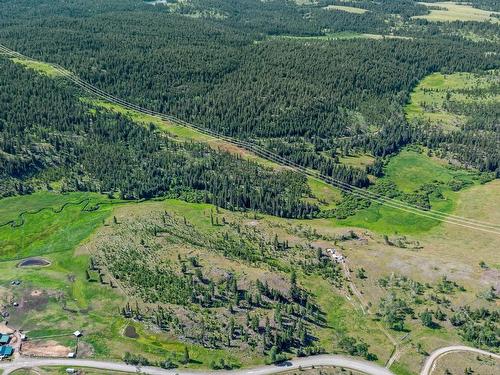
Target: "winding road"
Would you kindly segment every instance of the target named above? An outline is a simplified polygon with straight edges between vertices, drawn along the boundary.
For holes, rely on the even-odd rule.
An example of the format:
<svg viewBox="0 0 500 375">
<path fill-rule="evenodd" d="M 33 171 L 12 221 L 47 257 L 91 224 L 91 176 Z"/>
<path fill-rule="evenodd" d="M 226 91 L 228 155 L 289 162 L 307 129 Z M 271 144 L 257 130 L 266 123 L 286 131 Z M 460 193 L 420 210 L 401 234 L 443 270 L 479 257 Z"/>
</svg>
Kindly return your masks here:
<svg viewBox="0 0 500 375">
<path fill-rule="evenodd" d="M 106 370 L 136 373 L 140 370 L 142 374 L 157 375 L 201 375 L 214 374 L 237 375 L 269 375 L 291 370 L 297 370 L 301 368 L 328 366 L 340 367 L 372 375 L 394 375 L 390 370 L 371 362 L 340 355 L 319 355 L 305 358 L 299 358 L 276 365 L 263 366 L 246 369 L 227 371 L 168 370 L 155 367 L 139 367 L 118 362 L 81 359 L 51 359 L 18 357 L 11 361 L 0 362 L 0 370 L 4 370 L 3 375 L 7 375 L 18 369 L 48 366 L 85 367 Z M 419 375 L 430 375 L 434 369 L 436 361 L 441 357 L 449 353 L 465 351 L 486 355 L 500 360 L 500 355 L 471 347 L 461 346 L 449 346 L 434 351 L 427 359 Z"/>
<path fill-rule="evenodd" d="M 471 347 L 456 345 L 458 346 L 450 346 L 441 348 L 434 351 L 430 355 L 426 360 L 422 369 L 419 375 L 430 375 L 434 369 L 438 359 L 444 355 L 456 352 L 470 352 L 490 356 L 495 359 L 500 360 L 500 355 L 483 350 Z"/>
</svg>

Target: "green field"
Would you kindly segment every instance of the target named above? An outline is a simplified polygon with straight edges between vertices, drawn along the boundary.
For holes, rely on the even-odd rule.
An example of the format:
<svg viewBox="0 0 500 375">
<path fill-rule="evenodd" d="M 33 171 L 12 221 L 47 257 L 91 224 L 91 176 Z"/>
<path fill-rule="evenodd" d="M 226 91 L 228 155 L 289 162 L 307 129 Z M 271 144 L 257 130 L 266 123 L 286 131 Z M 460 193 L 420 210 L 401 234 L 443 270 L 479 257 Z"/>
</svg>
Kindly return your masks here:
<svg viewBox="0 0 500 375">
<path fill-rule="evenodd" d="M 394 182 L 400 190 L 406 193 L 411 193 L 424 185 L 437 181 L 445 184 L 455 178 L 474 184 L 479 176 L 476 172 L 468 172 L 464 170 L 451 168 L 441 160 L 433 158 L 416 151 L 404 150 L 390 160 L 385 169 L 385 175 L 380 181 L 388 180 Z M 343 220 L 331 219 L 331 224 L 366 228 L 381 233 L 417 234 L 425 232 L 439 225 L 438 221 L 375 203 L 368 208 L 358 211 L 355 215 Z M 444 199 L 431 199 L 432 209 L 446 213 L 451 213 L 455 206 L 459 194 L 444 185 L 443 192 Z"/>
<path fill-rule="evenodd" d="M 0 228 L 0 260 L 9 260 L 71 250 L 84 239 L 92 233 L 110 213 L 110 201 L 103 196 L 98 194 L 76 193 L 62 194 L 47 192 L 40 192 L 27 196 L 20 196 L 2 199 L 0 207 L 0 224 L 4 224 L 10 221 L 14 221 L 16 226 L 4 225 Z M 98 203 L 104 203 L 97 210 L 87 211 Z"/>
<path fill-rule="evenodd" d="M 498 22 L 497 18 L 490 15 L 498 12 L 489 11 L 476 8 L 468 4 L 452 2 L 442 2 L 428 3 L 422 2 L 421 4 L 430 7 L 436 7 L 442 9 L 431 9 L 428 15 L 415 16 L 416 19 L 420 18 L 435 22 L 442 21 L 440 22 L 463 21 L 480 21 Z"/>
<path fill-rule="evenodd" d="M 463 73 L 445 74 L 440 73 L 434 73 L 424 78 L 413 91 L 410 97 L 410 101 L 405 108 L 405 113 L 408 120 L 422 119 L 427 120 L 434 124 L 440 125 L 444 130 L 451 130 L 456 128 L 465 122 L 466 118 L 464 115 L 455 113 L 447 109 L 446 104 L 451 100 L 461 103 L 493 103 L 500 102 L 500 96 L 495 89 L 499 79 L 500 71 L 492 71 L 481 74 Z"/>
<path fill-rule="evenodd" d="M 329 5 L 323 8 L 323 9 L 327 10 L 338 11 L 342 11 L 350 13 L 359 14 L 363 14 L 367 12 L 367 10 L 362 8 L 347 6 L 331 5 Z"/>
<path fill-rule="evenodd" d="M 52 65 L 48 63 L 45 63 L 40 61 L 32 60 L 21 58 L 12 58 L 11 60 L 16 63 L 24 66 L 29 69 L 31 69 L 37 72 L 48 76 L 54 78 L 61 77 L 63 74 Z"/>
</svg>

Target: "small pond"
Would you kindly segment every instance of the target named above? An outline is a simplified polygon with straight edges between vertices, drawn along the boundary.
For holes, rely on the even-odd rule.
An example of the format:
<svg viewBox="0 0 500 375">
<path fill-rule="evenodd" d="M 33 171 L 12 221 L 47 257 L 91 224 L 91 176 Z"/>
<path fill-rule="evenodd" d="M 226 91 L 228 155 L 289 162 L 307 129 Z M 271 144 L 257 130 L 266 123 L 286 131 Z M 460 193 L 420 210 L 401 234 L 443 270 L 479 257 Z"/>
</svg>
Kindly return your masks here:
<svg viewBox="0 0 500 375">
<path fill-rule="evenodd" d="M 131 325 L 129 325 L 125 328 L 124 333 L 124 334 L 126 337 L 133 338 L 138 338 L 139 336 L 136 331 L 135 327 Z"/>
<path fill-rule="evenodd" d="M 18 266 L 19 267 L 28 267 L 43 266 L 47 266 L 51 264 L 48 260 L 41 258 L 27 258 L 19 263 Z"/>
</svg>

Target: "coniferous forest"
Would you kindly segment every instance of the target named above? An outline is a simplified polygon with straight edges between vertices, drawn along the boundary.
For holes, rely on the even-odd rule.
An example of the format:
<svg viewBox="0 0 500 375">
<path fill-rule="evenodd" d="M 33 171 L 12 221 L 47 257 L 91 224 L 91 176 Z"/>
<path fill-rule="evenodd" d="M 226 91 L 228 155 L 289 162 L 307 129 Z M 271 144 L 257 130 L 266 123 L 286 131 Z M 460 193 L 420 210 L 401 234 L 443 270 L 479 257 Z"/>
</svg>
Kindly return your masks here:
<svg viewBox="0 0 500 375">
<path fill-rule="evenodd" d="M 339 166 L 335 156 L 361 151 L 376 156 L 391 155 L 405 145 L 416 142 L 438 149 L 444 147 L 455 156 L 484 171 L 497 171 L 499 162 L 496 158 L 486 160 L 484 155 L 494 155 L 496 143 L 474 142 L 476 148 L 452 146 L 456 142 L 470 144 L 477 133 L 460 130 L 452 134 L 431 134 L 423 126 L 409 125 L 402 111 L 411 91 L 423 77 L 438 70 L 444 73 L 482 71 L 498 67 L 498 45 L 487 40 L 479 42 L 457 37 L 450 38 L 450 25 L 437 27 L 409 18 L 426 12 L 426 8 L 412 1 L 367 3 L 368 13 L 328 12 L 321 8 L 335 2 L 323 1 L 315 5 L 300 7 L 291 2 L 250 0 L 239 2 L 222 1 L 175 3 L 170 6 L 148 4 L 140 1 L 129 0 L 118 2 L 76 2 L 70 7 L 60 5 L 56 14 L 41 6 L 31 9 L 29 1 L 9 2 L 2 9 L 0 37 L 12 48 L 35 58 L 59 64 L 78 74 L 84 79 L 113 94 L 148 108 L 175 116 L 231 136 L 250 139 L 283 155 L 289 155 L 296 162 L 360 187 L 368 185 L 365 172 Z M 356 38 L 344 40 L 302 39 L 341 31 L 390 34 L 398 37 L 379 40 Z M 402 26 L 386 15 L 394 13 L 408 22 Z M 488 128 L 499 117 L 480 117 Z"/>
</svg>

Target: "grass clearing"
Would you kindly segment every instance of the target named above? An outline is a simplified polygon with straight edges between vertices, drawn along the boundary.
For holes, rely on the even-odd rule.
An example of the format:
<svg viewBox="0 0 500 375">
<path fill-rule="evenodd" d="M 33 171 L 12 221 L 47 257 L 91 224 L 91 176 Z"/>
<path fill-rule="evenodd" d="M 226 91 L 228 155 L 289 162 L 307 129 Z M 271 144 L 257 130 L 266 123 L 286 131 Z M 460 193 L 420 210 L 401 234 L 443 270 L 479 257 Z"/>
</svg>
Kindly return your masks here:
<svg viewBox="0 0 500 375">
<path fill-rule="evenodd" d="M 468 21 L 485 21 L 497 23 L 500 21 L 496 18 L 491 16 L 493 14 L 500 14 L 499 12 L 489 11 L 476 8 L 468 4 L 453 2 L 440 2 L 430 3 L 420 2 L 420 4 L 430 7 L 430 14 L 412 17 L 416 19 L 425 19 L 429 21 L 436 22 Z"/>
<path fill-rule="evenodd" d="M 500 79 L 500 71 L 494 70 L 482 74 L 460 73 L 449 74 L 445 75 L 441 73 L 434 73 L 424 78 L 411 93 L 409 102 L 405 107 L 405 112 L 406 118 L 410 121 L 418 119 L 423 119 L 440 126 L 447 130 L 455 129 L 466 121 L 467 117 L 461 114 L 452 112 L 446 108 L 451 108 L 446 104 L 452 101 L 462 103 L 474 103 L 481 104 L 496 103 L 500 102 L 500 95 L 494 89 Z"/>
<path fill-rule="evenodd" d="M 29 196 L 21 196 L 3 199 L 0 214 L 0 222 L 5 223 L 11 220 L 16 220 L 18 226 L 5 225 L 0 228 L 0 260 L 11 260 L 71 250 L 101 224 L 111 211 L 109 205 L 101 205 L 98 209 L 91 211 L 84 211 L 98 203 L 112 203 L 100 194 L 70 193 L 65 195 L 48 192 L 39 192 Z"/>
<path fill-rule="evenodd" d="M 43 62 L 29 59 L 21 58 L 11 58 L 10 60 L 15 63 L 20 64 L 39 73 L 47 76 L 53 78 L 61 77 L 64 75 L 52 65 L 48 63 Z"/>
<path fill-rule="evenodd" d="M 337 189 L 326 183 L 322 181 L 308 177 L 308 183 L 311 189 L 312 194 L 316 199 L 321 209 L 326 210 L 333 208 L 342 198 L 341 192 Z"/>
<path fill-rule="evenodd" d="M 466 368 L 471 368 L 473 374 L 490 375 L 498 374 L 500 370 L 500 360 L 497 360 L 488 356 L 474 354 L 474 353 L 465 352 L 463 353 L 449 353 L 440 358 L 436 365 L 435 372 L 439 374 L 443 372 L 444 374 L 447 368 L 452 374 L 462 374 Z"/>
<path fill-rule="evenodd" d="M 378 40 L 391 39 L 412 39 L 408 37 L 393 35 L 372 34 L 368 33 L 361 33 L 346 31 L 341 31 L 343 32 L 329 33 L 324 35 L 314 36 L 301 36 L 287 35 L 271 36 L 267 38 L 270 40 L 281 40 L 279 39 L 302 41 L 332 41 L 341 40 L 364 39 Z"/>
<path fill-rule="evenodd" d="M 326 324 L 331 329 L 318 332 L 320 343 L 323 346 L 330 352 L 338 352 L 337 341 L 343 333 L 354 337 L 361 338 L 370 345 L 370 350 L 377 355 L 379 364 L 384 364 L 389 357 L 392 350 L 392 344 L 376 324 L 368 317 L 362 314 L 359 310 L 348 304 L 345 298 L 339 295 L 325 280 L 315 276 L 302 280 L 305 287 L 312 292 L 319 304 L 325 313 Z"/>
<path fill-rule="evenodd" d="M 342 11 L 350 13 L 359 14 L 363 14 L 367 12 L 368 12 L 368 10 L 361 8 L 349 6 L 329 5 L 323 8 L 323 9 L 331 11 Z"/>
<path fill-rule="evenodd" d="M 387 180 L 394 182 L 401 191 L 411 193 L 424 185 L 437 181 L 445 184 L 455 178 L 471 183 L 476 183 L 477 173 L 449 167 L 445 162 L 418 152 L 409 150 L 404 150 L 391 159 L 385 169 L 385 176 L 378 180 L 382 181 Z M 439 225 L 438 221 L 386 206 L 374 203 L 369 208 L 358 211 L 356 214 L 345 219 L 327 219 L 331 225 L 337 225 L 366 228 L 380 233 L 393 234 L 414 234 L 426 232 Z M 459 194 L 444 186 L 443 191 L 443 199 L 430 198 L 432 209 L 446 213 L 451 213 L 455 207 Z"/>
<path fill-rule="evenodd" d="M 350 166 L 355 167 L 362 169 L 365 169 L 367 166 L 372 165 L 375 159 L 373 156 L 366 154 L 361 154 L 359 155 L 353 155 L 343 156 L 339 158 L 340 163 L 343 164 Z"/>
<path fill-rule="evenodd" d="M 446 183 L 455 178 L 459 178 L 473 183 L 473 177 L 478 175 L 475 173 L 460 169 L 454 169 L 447 165 L 444 161 L 430 157 L 424 154 L 409 150 L 403 150 L 395 157 L 391 159 L 385 169 L 385 174 L 403 191 L 409 193 L 417 189 L 423 185 L 437 181 Z"/>
</svg>

